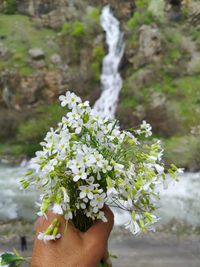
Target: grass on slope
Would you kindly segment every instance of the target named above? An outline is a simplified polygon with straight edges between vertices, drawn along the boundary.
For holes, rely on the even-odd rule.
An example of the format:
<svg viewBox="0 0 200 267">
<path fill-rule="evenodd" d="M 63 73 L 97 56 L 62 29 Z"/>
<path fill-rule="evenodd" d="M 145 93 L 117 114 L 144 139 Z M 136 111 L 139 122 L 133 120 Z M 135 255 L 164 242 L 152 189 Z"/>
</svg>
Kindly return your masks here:
<svg viewBox="0 0 200 267">
<path fill-rule="evenodd" d="M 28 74 L 32 71 L 28 64 L 28 50 L 31 48 L 41 48 L 45 52 L 47 64 L 50 56 L 58 51 L 58 47 L 56 43 L 56 39 L 57 33 L 53 30 L 42 28 L 36 28 L 31 21 L 27 16 L 17 15 L 4 15 L 0 14 L 0 42 L 3 46 L 11 51 L 11 56 L 5 59 L 0 58 L 0 70 L 6 68 L 11 69 L 16 68 L 23 74 Z"/>
</svg>

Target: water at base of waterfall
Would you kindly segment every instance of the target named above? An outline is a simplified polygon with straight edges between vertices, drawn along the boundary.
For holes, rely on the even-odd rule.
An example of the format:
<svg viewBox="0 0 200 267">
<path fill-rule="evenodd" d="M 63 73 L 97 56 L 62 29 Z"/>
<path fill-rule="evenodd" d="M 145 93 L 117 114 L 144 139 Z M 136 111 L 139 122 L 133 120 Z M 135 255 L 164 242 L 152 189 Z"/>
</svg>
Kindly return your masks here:
<svg viewBox="0 0 200 267">
<path fill-rule="evenodd" d="M 173 218 L 174 218 L 181 222 L 184 221 L 195 226 L 195 225 L 199 225 L 200 211 L 199 207 L 200 191 L 199 192 L 200 184 L 200 173 L 185 173 L 180 179 L 180 181 L 175 183 L 170 184 L 167 190 L 160 189 L 161 199 L 158 204 L 161 208 L 159 209 L 158 213 L 161 218 L 161 223 L 167 223 Z M 23 171 L 22 167 L 12 167 L 0 165 L 0 220 L 4 220 L 21 218 L 31 220 L 35 218 L 34 212 L 35 202 L 38 198 L 34 190 L 30 190 L 29 191 L 20 189 L 19 181 Z M 122 225 L 127 221 L 128 217 L 123 211 L 117 211 L 115 214 L 115 220 L 117 225 Z"/>
</svg>

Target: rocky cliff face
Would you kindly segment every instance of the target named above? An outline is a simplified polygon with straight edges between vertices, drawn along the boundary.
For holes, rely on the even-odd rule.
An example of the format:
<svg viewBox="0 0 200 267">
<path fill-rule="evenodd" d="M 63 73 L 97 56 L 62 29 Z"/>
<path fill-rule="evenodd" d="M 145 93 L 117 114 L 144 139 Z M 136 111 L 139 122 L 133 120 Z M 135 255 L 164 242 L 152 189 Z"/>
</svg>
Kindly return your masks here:
<svg viewBox="0 0 200 267">
<path fill-rule="evenodd" d="M 135 10 L 136 6 L 134 1 L 129 0 L 123 1 L 123 2 L 119 0 L 115 1 L 111 0 L 100 0 L 102 1 L 88 0 L 83 1 L 77 0 L 72 1 L 68 0 L 57 0 L 56 2 L 52 0 L 16 0 L 16 10 L 20 13 L 26 15 L 31 16 L 36 23 L 40 26 L 45 27 L 49 27 L 55 29 L 59 29 L 66 20 L 69 21 L 76 19 L 81 18 L 88 7 L 88 6 L 92 6 L 96 7 L 97 6 L 101 7 L 109 3 L 113 8 L 114 12 L 115 12 L 119 19 L 124 20 L 131 16 Z M 0 4 L 0 10 L 3 11 L 3 4 Z"/>
<path fill-rule="evenodd" d="M 26 15 L 31 16 L 37 25 L 44 27 L 49 27 L 55 29 L 59 29 L 66 20 L 69 21 L 75 19 L 82 16 L 81 12 L 85 12 L 86 7 L 86 3 L 83 1 L 71 1 L 59 0 L 55 2 L 56 1 L 48 0 L 32 0 L 28 1 L 22 0 L 24 1 L 17 1 L 17 10 L 21 13 Z"/>
</svg>

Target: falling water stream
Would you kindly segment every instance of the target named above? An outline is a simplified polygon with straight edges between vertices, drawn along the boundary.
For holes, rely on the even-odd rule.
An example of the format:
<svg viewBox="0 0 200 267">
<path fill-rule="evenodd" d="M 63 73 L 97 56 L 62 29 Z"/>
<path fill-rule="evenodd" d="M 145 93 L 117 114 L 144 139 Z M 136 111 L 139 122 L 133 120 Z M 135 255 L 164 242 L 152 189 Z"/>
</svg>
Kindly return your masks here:
<svg viewBox="0 0 200 267">
<path fill-rule="evenodd" d="M 120 30 L 120 24 L 118 20 L 114 17 L 109 6 L 105 6 L 102 11 L 101 18 L 101 24 L 106 34 L 106 42 L 108 46 L 108 53 L 103 60 L 103 65 L 102 69 L 101 80 L 102 92 L 100 98 L 96 102 L 94 106 L 94 110 L 95 110 L 103 117 L 114 118 L 119 96 L 120 91 L 122 87 L 122 79 L 119 72 L 119 67 L 122 57 L 124 53 L 124 49 L 125 47 L 123 39 L 123 34 Z"/>
<path fill-rule="evenodd" d="M 122 79 L 118 71 L 119 67 L 124 51 L 123 33 L 120 30 L 120 26 L 118 20 L 113 15 L 108 5 L 102 9 L 101 24 L 106 33 L 106 40 L 108 47 L 108 53 L 104 59 L 101 78 L 102 90 L 101 96 L 94 105 L 95 110 L 104 117 L 108 117 L 113 118 L 115 114 L 119 95 L 122 85 Z M 166 223 L 175 217 L 178 221 L 185 221 L 189 224 L 195 225 L 199 225 L 200 213 L 199 205 L 200 195 L 200 173 L 186 173 L 176 184 L 172 183 L 167 190 L 160 189 L 161 199 L 159 203 L 160 208 L 158 213 L 161 218 L 163 223 Z M 19 218 L 30 219 L 31 221 L 34 217 L 33 206 L 34 208 L 37 197 L 36 191 L 23 191 L 19 185 L 19 180 L 24 170 L 22 167 L 12 167 L 0 165 L 0 220 L 5 220 Z M 116 224 L 123 224 L 127 218 L 126 213 L 121 216 L 119 210 L 116 214 Z"/>
</svg>

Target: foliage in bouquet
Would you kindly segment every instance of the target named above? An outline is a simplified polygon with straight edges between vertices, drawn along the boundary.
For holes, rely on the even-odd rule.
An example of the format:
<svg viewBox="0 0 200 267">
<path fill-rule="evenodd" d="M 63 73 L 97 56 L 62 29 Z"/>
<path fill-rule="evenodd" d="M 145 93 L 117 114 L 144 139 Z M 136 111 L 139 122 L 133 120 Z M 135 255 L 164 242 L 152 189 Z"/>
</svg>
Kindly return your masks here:
<svg viewBox="0 0 200 267">
<path fill-rule="evenodd" d="M 152 225 L 157 219 L 154 213 L 157 207 L 156 204 L 159 197 L 158 191 L 161 184 L 165 183 L 167 173 L 174 179 L 180 170 L 174 166 L 166 172 L 162 160 L 163 150 L 159 141 L 149 142 L 148 138 L 151 134 L 151 126 L 144 121 L 138 129 L 121 130 L 118 121 L 101 118 L 95 111 L 91 109 L 88 101 L 84 102 L 76 95 L 68 91 L 65 95 L 60 96 L 61 106 L 66 108 L 66 114 L 59 123 L 57 129 L 50 129 L 41 145 L 43 150 L 36 152 L 36 157 L 31 160 L 30 170 L 26 174 L 26 178 L 21 181 L 24 188 L 34 185 L 41 191 L 39 216 L 45 215 L 49 209 L 54 213 L 63 215 L 66 220 L 72 220 L 78 229 L 85 231 L 92 223 L 95 219 L 100 219 L 106 222 L 106 218 L 102 209 L 105 204 L 118 207 L 130 213 L 130 221 L 125 225 L 134 234 L 150 229 Z M 45 241 L 55 239 L 60 237 L 59 230 L 59 222 L 55 219 L 45 233 L 39 233 L 38 238 Z"/>
<path fill-rule="evenodd" d="M 30 258 L 26 258 L 22 257 L 16 249 L 14 249 L 13 252 L 5 252 L 1 254 L 0 255 L 0 266 L 5 267 L 17 267 L 22 266 L 20 265 L 24 262 L 29 262 L 30 260 Z"/>
</svg>

